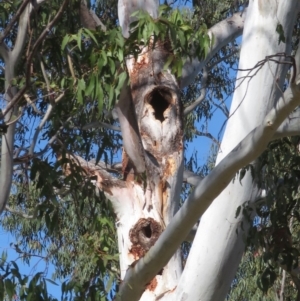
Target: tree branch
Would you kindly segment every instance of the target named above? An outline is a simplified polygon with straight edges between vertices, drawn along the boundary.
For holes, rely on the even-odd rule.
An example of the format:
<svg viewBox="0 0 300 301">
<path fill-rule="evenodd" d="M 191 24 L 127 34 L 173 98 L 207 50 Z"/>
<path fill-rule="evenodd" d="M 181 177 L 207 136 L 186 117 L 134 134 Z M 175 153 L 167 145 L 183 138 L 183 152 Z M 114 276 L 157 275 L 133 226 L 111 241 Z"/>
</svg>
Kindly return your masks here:
<svg viewBox="0 0 300 301">
<path fill-rule="evenodd" d="M 28 94 L 25 93 L 24 96 L 25 99 L 28 104 L 29 105 L 30 105 L 35 112 L 39 115 L 41 116 L 42 114 L 43 113 L 39 110 L 38 109 L 35 104 L 34 101 L 31 100 Z"/>
<path fill-rule="evenodd" d="M 39 134 L 43 127 L 50 117 L 53 109 L 56 103 L 57 103 L 62 99 L 65 94 L 65 92 L 62 92 L 54 101 L 49 103 L 45 114 L 38 127 L 36 128 L 34 136 L 28 152 L 29 156 L 32 156 L 34 152 L 34 147 L 35 149 L 36 144 Z M 50 82 L 45 69 L 44 64 L 41 58 L 40 59 L 40 64 L 43 76 L 46 83 L 48 93 L 50 93 Z"/>
<path fill-rule="evenodd" d="M 121 126 L 121 130 L 123 139 L 123 144 L 126 152 L 129 157 L 133 163 L 137 172 L 142 174 L 145 170 L 145 154 L 140 135 L 136 117 L 134 105 L 132 99 L 131 90 L 129 85 L 125 83 L 121 91 L 118 103 L 116 107 L 117 112 L 119 120 Z"/>
<path fill-rule="evenodd" d="M 212 57 L 223 47 L 227 45 L 231 41 L 241 35 L 243 31 L 244 23 L 246 13 L 246 9 L 243 13 L 239 12 L 235 14 L 231 17 L 218 23 L 211 28 L 208 32 L 209 35 L 214 42 L 206 58 L 201 62 L 197 59 L 193 59 L 192 61 L 187 61 L 183 67 L 181 80 L 180 87 L 183 88 L 192 83 L 198 74 Z"/>
<path fill-rule="evenodd" d="M 300 108 L 297 108 L 280 126 L 275 133 L 272 140 L 274 140 L 285 137 L 290 136 L 300 135 Z"/>
<path fill-rule="evenodd" d="M 101 127 L 112 130 L 120 132 L 121 130 L 121 128 L 116 126 L 101 122 L 97 121 L 93 121 L 95 122 L 92 122 L 83 126 L 82 128 L 83 130 L 87 130 L 91 128 L 97 128 Z"/>
<path fill-rule="evenodd" d="M 142 10 L 147 12 L 155 19 L 157 18 L 158 14 L 159 0 L 137 1 L 119 0 L 118 3 L 118 9 L 119 25 L 120 25 L 122 29 L 122 33 L 125 38 L 128 38 L 130 34 L 129 29 L 130 29 L 130 25 L 135 19 L 135 17 L 132 17 L 132 14 L 137 11 Z"/>
<path fill-rule="evenodd" d="M 197 130 L 194 130 L 196 131 L 192 131 L 196 134 L 194 135 L 206 137 L 210 139 L 216 144 L 220 147 L 220 142 L 214 137 L 213 136 L 213 135 L 207 132 L 201 132 Z"/>
<path fill-rule="evenodd" d="M 127 186 L 125 182 L 114 177 L 106 171 L 105 163 L 101 163 L 96 165 L 92 160 L 88 162 L 79 156 L 71 154 L 67 154 L 66 157 L 74 164 L 80 166 L 83 170 L 83 175 L 87 177 L 96 177 L 95 184 L 96 188 L 97 187 L 102 191 L 111 196 L 113 196 L 113 189 L 123 188 Z M 73 167 L 69 164 L 65 164 L 63 168 L 64 174 L 68 175 L 75 171 L 71 169 Z M 62 157 L 58 155 L 58 160 L 62 159 Z"/>
<path fill-rule="evenodd" d="M 12 208 L 7 205 L 6 204 L 5 210 L 11 213 L 12 214 L 13 214 L 26 219 L 33 219 L 36 217 L 33 215 L 29 215 L 25 213 L 19 211 Z"/>
<path fill-rule="evenodd" d="M 1 45 L 0 43 L 0 56 L 3 58 L 4 62 L 8 61 L 9 57 L 9 50 L 7 46 L 3 41 Z"/>
<path fill-rule="evenodd" d="M 184 116 L 188 115 L 191 112 L 205 99 L 206 94 L 207 82 L 208 76 L 208 72 L 206 67 L 203 68 L 203 73 L 201 83 L 201 95 L 190 105 L 184 109 Z"/>
<path fill-rule="evenodd" d="M 116 300 L 138 300 L 143 292 L 145 286 L 159 271 L 168 261 L 179 247 L 181 243 L 187 236 L 190 230 L 212 202 L 223 190 L 229 183 L 235 175 L 238 170 L 255 159 L 262 153 L 273 136 L 276 130 L 293 109 L 300 104 L 300 87 L 299 83 L 293 83 L 284 93 L 275 106 L 266 116 L 262 124 L 250 132 L 195 188 L 182 207 L 173 218 L 170 223 L 154 245 L 143 258 L 140 259 L 134 266 L 129 268 L 121 285 Z"/>
<path fill-rule="evenodd" d="M 101 21 L 98 17 L 93 10 L 89 9 L 87 5 L 86 0 L 82 0 L 80 6 L 80 19 L 82 26 L 87 28 L 91 30 L 95 30 L 100 26 L 102 30 L 102 31 L 106 31 L 106 27 Z"/>
<path fill-rule="evenodd" d="M 199 184 L 199 182 L 203 180 L 203 177 L 196 174 L 188 170 L 184 170 L 183 175 L 183 182 L 187 183 L 193 186 L 195 186 Z"/>
<path fill-rule="evenodd" d="M 3 53 L 6 57 L 5 64 L 5 92 L 6 108 L 3 114 L 5 124 L 9 124 L 13 118 L 18 114 L 18 108 L 11 105 L 17 93 L 16 87 L 11 87 L 11 82 L 14 77 L 15 67 L 21 51 L 24 49 L 27 28 L 29 17 L 29 8 L 30 6 L 29 1 L 24 1 L 12 20 L 6 28 L 1 36 L 1 43 L 13 26 L 17 19 L 19 19 L 18 32 L 13 52 Z M 0 185 L 0 189 L 1 193 L 0 198 L 0 214 L 3 212 L 11 190 L 13 171 L 13 153 L 15 129 L 16 125 L 17 124 L 13 123 L 8 126 L 6 133 L 2 135 L 1 156 Z"/>
</svg>

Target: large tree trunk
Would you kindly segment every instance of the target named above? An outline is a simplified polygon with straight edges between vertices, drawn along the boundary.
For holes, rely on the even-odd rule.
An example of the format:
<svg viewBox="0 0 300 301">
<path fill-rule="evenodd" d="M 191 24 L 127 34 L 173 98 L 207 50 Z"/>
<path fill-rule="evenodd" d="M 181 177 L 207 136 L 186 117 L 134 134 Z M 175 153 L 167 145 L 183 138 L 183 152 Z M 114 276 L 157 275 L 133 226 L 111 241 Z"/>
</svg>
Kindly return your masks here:
<svg viewBox="0 0 300 301">
<path fill-rule="evenodd" d="M 170 52 L 169 44 L 162 41 L 154 46 L 150 45 L 141 49 L 141 53 L 136 59 L 132 57 L 127 59 L 127 65 L 130 82 L 130 87 L 123 87 L 117 109 L 124 142 L 123 161 L 123 172 L 126 185 L 123 189 L 114 189 L 113 196 L 109 196 L 117 214 L 117 223 L 118 241 L 120 256 L 121 278 L 123 279 L 128 268 L 135 265 L 136 261 L 143 257 L 164 230 L 178 208 L 180 197 L 183 173 L 183 144 L 182 111 L 180 99 L 180 91 L 175 77 L 168 71 L 164 71 L 164 65 Z M 175 289 L 182 271 L 181 256 L 177 251 L 170 261 L 147 286 L 141 300 L 154 300 L 158 296 Z M 119 1 L 119 14 L 124 36 L 128 37 L 128 26 L 131 21 L 130 14 L 140 8 L 134 4 L 127 1 Z M 144 7 L 153 17 L 157 15 L 158 1 L 148 1 Z"/>
<path fill-rule="evenodd" d="M 239 65 L 239 69 L 248 69 L 248 71 L 239 71 L 237 75 L 236 88 L 232 102 L 229 118 L 217 159 L 217 165 L 252 129 L 261 124 L 268 111 L 275 105 L 282 93 L 283 82 L 289 65 L 270 62 L 265 63 L 262 69 L 249 72 L 259 61 L 264 60 L 266 56 L 282 53 L 289 55 L 291 51 L 291 36 L 299 8 L 299 1 L 267 1 L 255 0 L 249 2 L 243 36 Z M 248 171 L 240 183 L 238 175 L 217 198 L 203 216 L 178 288 L 176 300 L 194 301 L 198 300 L 205 301 L 210 301 L 224 300 L 229 289 L 245 247 L 245 240 L 247 233 L 247 219 L 241 214 L 235 219 L 236 209 L 246 202 L 255 200 L 259 195 L 259 191 Z M 284 29 L 286 43 L 278 43 L 279 36 L 275 31 L 279 22 Z"/>
</svg>

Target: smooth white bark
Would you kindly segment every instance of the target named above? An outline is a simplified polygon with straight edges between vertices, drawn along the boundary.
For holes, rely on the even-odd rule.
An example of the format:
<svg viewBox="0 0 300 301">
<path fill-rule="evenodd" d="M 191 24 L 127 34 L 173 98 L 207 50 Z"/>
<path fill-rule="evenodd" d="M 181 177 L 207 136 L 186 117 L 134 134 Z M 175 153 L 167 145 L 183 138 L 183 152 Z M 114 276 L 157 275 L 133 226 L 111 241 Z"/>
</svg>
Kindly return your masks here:
<svg viewBox="0 0 300 301">
<path fill-rule="evenodd" d="M 245 244 L 244 240 L 247 234 L 247 220 L 241 215 L 235 219 L 236 208 L 245 202 L 256 199 L 260 192 L 258 190 L 250 174 L 248 172 L 240 184 L 238 178 L 229 184 L 208 209 L 203 216 L 194 241 L 192 249 L 179 285 L 176 300 L 197 301 L 195 300 L 210 301 L 224 300 L 229 289 L 244 250 Z M 232 102 L 229 121 L 226 128 L 217 160 L 217 165 L 229 153 L 237 142 L 242 139 L 254 128 L 261 124 L 268 110 L 274 106 L 282 92 L 283 82 L 288 66 L 270 62 L 265 64 L 263 68 L 256 73 L 257 69 L 252 71 L 239 71 L 237 75 L 236 88 Z M 291 49 L 291 34 L 299 7 L 299 1 L 256 1 L 250 1 L 244 28 L 239 67 L 241 69 L 253 68 L 258 62 L 267 56 L 282 52 L 290 55 Z M 285 30 L 286 44 L 282 43 L 278 44 L 278 35 L 275 30 L 279 22 Z M 258 145 L 249 141 L 248 148 L 254 153 Z"/>
<path fill-rule="evenodd" d="M 122 29 L 123 36 L 127 38 L 129 37 L 130 31 L 130 25 L 136 18 L 132 16 L 132 14 L 139 10 L 142 11 L 148 12 L 153 18 L 157 18 L 158 14 L 158 10 L 159 2 L 158 0 L 119 0 L 118 3 L 118 11 L 119 23 Z"/>
<path fill-rule="evenodd" d="M 16 117 L 18 110 L 18 106 L 8 111 L 4 119 L 5 123 L 10 124 L 7 129 L 7 132 L 2 135 L 1 156 L 0 183 L 0 215 L 4 209 L 9 196 L 12 182 L 13 166 L 13 151 L 16 122 L 10 122 L 17 118 Z M 1 55 L 3 56 L 5 63 L 5 96 L 6 104 L 9 104 L 17 92 L 16 87 L 11 87 L 11 82 L 15 75 L 15 71 L 16 65 L 20 57 L 20 54 L 24 47 L 29 16 L 30 14 L 31 4 L 28 4 L 21 15 L 19 21 L 17 38 L 13 50 L 11 51 L 3 44 L 1 47 Z"/>
</svg>

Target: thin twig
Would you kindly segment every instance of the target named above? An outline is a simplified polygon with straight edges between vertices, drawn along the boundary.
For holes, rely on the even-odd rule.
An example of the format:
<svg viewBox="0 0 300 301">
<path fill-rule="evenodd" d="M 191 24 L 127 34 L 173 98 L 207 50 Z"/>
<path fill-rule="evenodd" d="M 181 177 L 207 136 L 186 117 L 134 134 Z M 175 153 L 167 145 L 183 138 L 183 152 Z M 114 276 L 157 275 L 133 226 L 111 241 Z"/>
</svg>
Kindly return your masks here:
<svg viewBox="0 0 300 301">
<path fill-rule="evenodd" d="M 35 132 L 31 145 L 29 149 L 29 154 L 30 156 L 33 155 L 34 149 L 37 142 L 38 137 L 40 132 L 45 124 L 48 120 L 49 119 L 54 107 L 54 105 L 50 103 L 44 116 L 39 125 L 36 129 Z M 54 104 L 58 103 L 63 97 L 65 93 L 64 92 L 56 98 L 54 102 Z"/>
<path fill-rule="evenodd" d="M 83 130 L 87 130 L 91 128 L 96 128 L 101 127 L 116 131 L 120 132 L 121 130 L 121 128 L 116 126 L 101 122 L 97 121 L 93 122 L 92 122 L 83 126 L 82 128 Z"/>
<path fill-rule="evenodd" d="M 234 47 L 233 51 L 229 54 L 220 58 L 212 63 L 212 64 L 208 66 L 208 71 L 212 70 L 215 66 L 227 59 L 229 58 L 238 52 L 239 52 L 240 48 L 238 47 Z"/>
<path fill-rule="evenodd" d="M 29 215 L 25 213 L 19 211 L 12 208 L 7 205 L 6 204 L 5 210 L 13 214 L 21 217 L 27 219 L 33 219 L 36 217 L 33 215 Z"/>
<path fill-rule="evenodd" d="M 207 82 L 208 76 L 208 72 L 206 67 L 203 68 L 203 73 L 201 83 L 201 95 L 190 105 L 184 109 L 184 116 L 188 115 L 191 112 L 198 106 L 199 106 L 201 102 L 205 99 L 206 94 Z"/>
<path fill-rule="evenodd" d="M 73 66 L 71 57 L 69 53 L 67 53 L 67 58 L 68 64 L 71 74 L 72 78 L 75 79 L 76 79 L 76 78 Z"/>
<path fill-rule="evenodd" d="M 220 142 L 209 133 L 205 132 L 201 132 L 197 130 L 196 130 L 194 131 L 193 131 L 196 135 L 201 136 L 202 136 L 206 137 L 210 139 L 220 147 Z"/>
<path fill-rule="evenodd" d="M 38 110 L 36 106 L 33 101 L 32 102 L 28 94 L 27 95 L 25 92 L 24 97 L 26 101 L 33 109 L 38 115 L 42 115 L 42 112 Z"/>
</svg>

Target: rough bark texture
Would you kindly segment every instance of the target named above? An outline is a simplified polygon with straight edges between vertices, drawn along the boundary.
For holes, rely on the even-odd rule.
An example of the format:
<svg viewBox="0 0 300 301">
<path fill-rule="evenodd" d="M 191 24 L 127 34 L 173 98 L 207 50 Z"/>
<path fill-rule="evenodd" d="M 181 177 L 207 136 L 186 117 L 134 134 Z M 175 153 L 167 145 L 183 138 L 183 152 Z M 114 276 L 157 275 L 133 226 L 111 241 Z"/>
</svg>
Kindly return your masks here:
<svg viewBox="0 0 300 301">
<path fill-rule="evenodd" d="M 118 241 L 120 256 L 121 278 L 124 278 L 127 270 L 134 267 L 137 261 L 141 259 L 155 243 L 175 213 L 178 208 L 183 177 L 183 142 L 182 109 L 180 99 L 180 91 L 176 79 L 168 70 L 164 71 L 164 65 L 170 53 L 170 47 L 168 41 L 160 41 L 154 45 L 150 44 L 141 49 L 141 53 L 136 58 L 132 57 L 127 59 L 127 65 L 130 82 L 130 87 L 124 87 L 121 93 L 117 111 L 119 118 L 124 142 L 123 165 L 124 179 L 127 185 L 126 189 L 117 189 L 110 198 L 117 214 L 117 220 Z M 175 289 L 182 270 L 180 253 L 178 251 L 170 261 L 168 265 L 157 271 L 156 277 L 141 290 L 141 295 L 144 290 L 141 300 L 155 300 L 158 296 Z M 135 2 L 130 5 L 125 1 L 119 1 L 119 12 L 127 13 L 126 23 L 122 23 L 123 15 L 120 20 L 124 36 L 128 35 L 129 14 L 138 9 Z M 142 8 L 155 17 L 157 13 L 157 1 L 148 1 Z"/>
<path fill-rule="evenodd" d="M 136 60 L 132 58 L 128 59 L 128 68 L 131 85 L 132 96 L 135 112 L 131 117 L 136 117 L 144 152 L 146 170 L 145 174 L 135 174 L 134 178 L 127 178 L 128 188 L 131 192 L 131 197 L 124 201 L 131 205 L 120 212 L 118 225 L 119 245 L 121 256 L 121 273 L 123 278 L 128 267 L 134 265 L 136 261 L 143 257 L 149 249 L 153 245 L 176 211 L 178 207 L 183 174 L 183 166 L 182 162 L 183 152 L 182 111 L 180 101 L 178 85 L 172 74 L 167 71 L 162 71 L 164 63 L 169 52 L 168 48 L 163 42 L 153 48 L 145 48 Z M 158 272 L 157 278 L 147 285 L 146 290 L 141 300 L 151 300 L 155 297 L 170 290 L 174 289 L 181 273 L 181 259 L 180 254 L 176 254 L 165 268 Z M 128 160 L 123 160 L 124 164 L 128 164 Z M 130 162 L 134 164 L 134 157 Z"/>
</svg>

